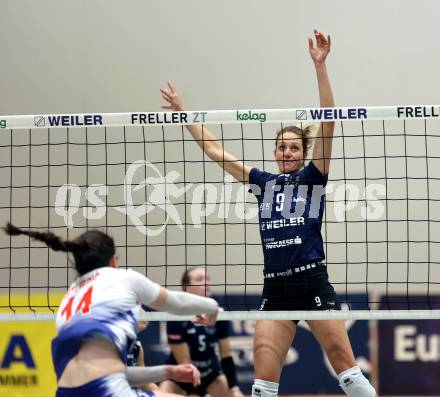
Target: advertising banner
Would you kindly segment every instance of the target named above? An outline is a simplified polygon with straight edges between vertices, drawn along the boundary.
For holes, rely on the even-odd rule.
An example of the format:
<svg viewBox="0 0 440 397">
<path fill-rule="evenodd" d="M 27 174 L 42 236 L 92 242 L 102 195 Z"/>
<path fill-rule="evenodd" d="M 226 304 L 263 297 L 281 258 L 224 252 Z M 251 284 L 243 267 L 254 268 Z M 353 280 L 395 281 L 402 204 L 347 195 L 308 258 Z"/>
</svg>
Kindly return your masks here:
<svg viewBox="0 0 440 397">
<path fill-rule="evenodd" d="M 55 395 L 56 385 L 56 379 L 51 358 L 51 341 L 56 334 L 55 323 L 51 321 L 14 321 L 0 323 L 0 397 L 46 397 Z M 62 294 L 39 294 L 25 295 L 15 294 L 13 295 L 0 295 L 0 313 L 9 313 L 13 310 L 17 313 L 48 313 L 48 306 L 55 307 L 62 299 Z"/>
<path fill-rule="evenodd" d="M 51 341 L 55 335 L 55 326 L 54 322 L 6 322 L 1 324 L 0 331 L 0 397 L 46 397 L 55 395 L 56 385 L 56 379 L 51 358 Z"/>
</svg>

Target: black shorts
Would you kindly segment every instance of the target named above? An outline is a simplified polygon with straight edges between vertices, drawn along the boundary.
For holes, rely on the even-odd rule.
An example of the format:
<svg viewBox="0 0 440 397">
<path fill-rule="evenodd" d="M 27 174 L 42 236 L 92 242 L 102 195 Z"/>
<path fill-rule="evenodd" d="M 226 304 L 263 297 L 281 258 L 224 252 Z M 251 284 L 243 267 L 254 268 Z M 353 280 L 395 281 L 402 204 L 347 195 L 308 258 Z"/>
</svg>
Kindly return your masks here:
<svg viewBox="0 0 440 397">
<path fill-rule="evenodd" d="M 285 272 L 293 274 L 272 277 L 264 279 L 264 285 L 260 309 L 262 311 L 305 311 L 328 310 L 340 310 L 341 308 L 334 289 L 329 280 L 326 266 L 322 265 L 298 273 L 292 272 Z"/>
<path fill-rule="evenodd" d="M 210 384 L 216 380 L 218 376 L 222 375 L 219 363 L 217 359 L 211 361 L 211 365 L 207 367 L 205 365 L 203 368 L 198 366 L 196 362 L 193 362 L 200 371 L 201 379 L 201 384 L 195 388 L 191 383 L 179 382 L 171 380 L 170 381 L 175 383 L 181 388 L 188 394 L 192 394 L 197 395 L 202 397 L 207 393 L 207 389 Z M 166 364 L 174 365 L 177 363 L 172 355 L 166 360 Z"/>
<path fill-rule="evenodd" d="M 172 380 L 171 381 L 175 383 L 179 386 L 188 394 L 192 394 L 197 395 L 202 397 L 206 395 L 208 393 L 207 390 L 208 386 L 219 376 L 223 373 L 216 371 L 212 371 L 210 374 L 204 377 L 201 377 L 201 383 L 199 386 L 195 387 L 190 383 L 176 382 Z"/>
</svg>

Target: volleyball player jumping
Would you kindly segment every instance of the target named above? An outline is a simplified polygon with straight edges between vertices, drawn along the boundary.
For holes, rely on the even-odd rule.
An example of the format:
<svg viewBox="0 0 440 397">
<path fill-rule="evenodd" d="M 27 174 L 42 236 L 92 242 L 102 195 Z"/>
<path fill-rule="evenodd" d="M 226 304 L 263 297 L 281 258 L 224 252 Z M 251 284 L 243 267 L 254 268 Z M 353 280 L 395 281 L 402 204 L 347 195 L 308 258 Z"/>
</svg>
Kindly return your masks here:
<svg viewBox="0 0 440 397">
<path fill-rule="evenodd" d="M 160 310 L 176 314 L 198 314 L 197 321 L 210 324 L 215 324 L 218 311 L 218 303 L 213 299 L 182 292 L 167 290 L 137 272 L 119 268 L 113 239 L 105 233 L 95 230 L 88 230 L 72 241 L 63 240 L 52 233 L 22 230 L 8 223 L 4 231 L 10 235 L 24 234 L 43 242 L 56 251 L 72 252 L 79 278 L 71 284 L 62 301 L 56 316 L 57 335 L 52 342 L 52 358 L 58 382 L 56 397 L 179 397 L 158 391 L 150 392 L 132 389 L 131 387 L 159 381 L 169 378 L 198 385 L 200 381 L 200 373 L 191 363 L 181 366 L 125 367 L 124 361 L 131 343 L 136 340 L 137 332 L 138 310 L 141 304 Z"/>
<path fill-rule="evenodd" d="M 271 174 L 246 165 L 224 150 L 223 146 L 209 130 L 199 125 L 188 125 L 188 130 L 208 157 L 216 162 L 239 181 L 253 185 L 258 199 L 261 238 L 263 247 L 265 276 L 261 310 L 334 310 L 339 308 L 335 292 L 328 279 L 327 269 L 323 262 L 324 254 L 321 226 L 325 200 L 325 192 L 331 156 L 334 122 L 324 122 L 320 126 L 315 137 L 311 162 L 305 165 L 310 142 L 310 129 L 288 126 L 277 132 L 274 155 L 280 174 Z M 254 342 L 254 364 L 256 376 L 252 390 L 252 397 L 277 397 L 279 380 L 284 361 L 296 331 L 296 321 L 261 320 L 256 323 Z M 309 320 L 308 324 L 315 337 L 325 351 L 333 368 L 338 375 L 340 386 L 349 397 L 372 397 L 376 392 L 356 364 L 344 322 L 340 320 Z M 308 38 L 310 55 L 314 63 L 317 76 L 321 107 L 334 107 L 334 101 L 325 62 L 331 46 L 330 38 L 315 30 L 316 47 L 312 38 Z M 167 88 L 160 91 L 168 104 L 162 108 L 183 111 L 184 106 L 170 81 Z"/>
</svg>

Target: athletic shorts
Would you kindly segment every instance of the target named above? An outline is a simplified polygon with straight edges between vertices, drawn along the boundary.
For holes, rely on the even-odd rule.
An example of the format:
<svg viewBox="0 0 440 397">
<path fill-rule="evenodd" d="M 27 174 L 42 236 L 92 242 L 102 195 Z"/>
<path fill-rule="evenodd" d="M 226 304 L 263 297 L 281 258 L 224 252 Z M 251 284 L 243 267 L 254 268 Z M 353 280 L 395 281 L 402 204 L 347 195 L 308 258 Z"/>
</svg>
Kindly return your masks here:
<svg viewBox="0 0 440 397">
<path fill-rule="evenodd" d="M 99 378 L 80 386 L 71 388 L 59 387 L 56 392 L 56 397 L 154 397 L 156 396 L 154 392 L 147 392 L 136 389 L 132 389 L 128 382 L 124 373 L 116 373 L 105 377 Z"/>
<path fill-rule="evenodd" d="M 191 383 L 178 382 L 171 380 L 170 381 L 174 382 L 188 394 L 193 394 L 203 396 L 207 393 L 207 388 L 212 382 L 216 380 L 218 376 L 222 375 L 219 362 L 217 356 L 214 356 L 207 360 L 198 361 L 194 359 L 192 362 L 197 368 L 200 372 L 201 384 L 195 388 Z M 171 353 L 166 359 L 165 364 L 172 365 L 176 365 L 177 362 Z"/>
<path fill-rule="evenodd" d="M 188 394 L 192 394 L 200 396 L 204 396 L 208 393 L 207 390 L 208 386 L 218 378 L 222 373 L 217 369 L 212 369 L 207 375 L 203 376 L 203 371 L 201 371 L 201 383 L 199 386 L 195 387 L 190 383 L 176 382 L 172 380 L 171 381 L 177 384 L 181 388 Z"/>
<path fill-rule="evenodd" d="M 297 273 L 293 271 L 287 271 L 280 275 L 272 273 L 269 278 L 265 276 L 260 311 L 305 311 L 328 310 L 341 310 L 334 288 L 330 283 L 328 277 L 327 269 L 325 265 L 319 264 L 320 265 Z"/>
</svg>

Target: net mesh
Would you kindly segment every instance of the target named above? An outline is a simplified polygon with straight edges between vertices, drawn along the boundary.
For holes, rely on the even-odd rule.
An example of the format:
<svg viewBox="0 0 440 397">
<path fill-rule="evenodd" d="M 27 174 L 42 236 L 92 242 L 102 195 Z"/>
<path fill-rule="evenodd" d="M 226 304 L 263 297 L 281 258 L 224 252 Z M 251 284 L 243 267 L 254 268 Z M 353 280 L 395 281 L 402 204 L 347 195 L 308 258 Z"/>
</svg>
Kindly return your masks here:
<svg viewBox="0 0 440 397">
<path fill-rule="evenodd" d="M 181 123 L 188 120 L 166 118 L 163 113 L 148 113 L 143 124 L 131 114 L 131 122 L 121 126 L 103 123 L 80 127 L 78 121 L 87 125 L 86 116 L 65 116 L 70 127 L 52 124 L 50 116 L 30 116 L 33 124 L 27 128 L 13 128 L 7 116 L 0 137 L 0 218 L 23 228 L 48 229 L 65 238 L 71 238 L 90 228 L 100 228 L 114 237 L 121 263 L 142 273 L 168 288 L 179 289 L 182 272 L 190 266 L 204 266 L 210 276 L 214 292 L 226 311 L 251 311 L 257 309 L 263 282 L 263 260 L 258 222 L 257 202 L 246 186 L 236 181 L 206 156 Z M 440 231 L 440 122 L 434 106 L 429 117 L 367 117 L 361 120 L 337 120 L 322 231 L 329 275 L 341 302 L 348 311 L 363 309 L 362 317 L 368 318 L 375 311 L 427 309 L 432 312 L 440 308 L 440 250 L 437 237 Z M 42 313 L 56 310 L 60 297 L 76 276 L 68 257 L 26 237 L 11 238 L 2 232 L 0 236 L 0 313 Z M 227 151 L 246 164 L 275 173 L 274 146 L 275 131 L 294 123 L 303 127 L 302 120 L 271 121 L 269 109 L 237 114 L 234 123 L 217 116 L 217 122 L 209 121 L 210 112 L 203 112 L 203 126 L 214 133 Z M 249 114 L 249 120 L 239 118 L 239 114 Z M 264 120 L 250 117 L 264 114 Z"/>
</svg>

